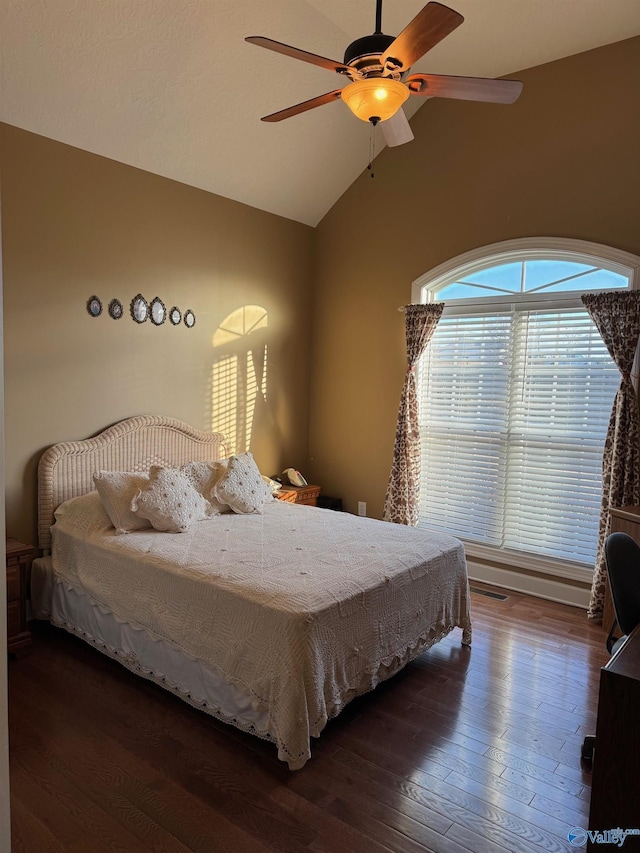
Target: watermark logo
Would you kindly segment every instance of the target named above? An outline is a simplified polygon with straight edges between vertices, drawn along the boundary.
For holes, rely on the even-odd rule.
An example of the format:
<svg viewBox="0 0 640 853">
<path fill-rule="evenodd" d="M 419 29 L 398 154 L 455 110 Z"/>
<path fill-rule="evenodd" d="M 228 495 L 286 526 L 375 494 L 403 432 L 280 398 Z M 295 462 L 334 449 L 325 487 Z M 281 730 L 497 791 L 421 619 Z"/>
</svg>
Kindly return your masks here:
<svg viewBox="0 0 640 853">
<path fill-rule="evenodd" d="M 574 827 L 568 831 L 567 839 L 574 846 L 579 847 L 583 846 L 590 840 L 593 844 L 614 845 L 621 848 L 629 835 L 640 836 L 640 829 L 627 829 L 615 828 L 602 831 L 590 830 L 586 830 L 580 827 Z"/>
<path fill-rule="evenodd" d="M 586 830 L 582 828 L 578 827 L 573 827 L 568 833 L 568 839 L 571 844 L 577 847 L 585 845 L 588 838 Z"/>
</svg>

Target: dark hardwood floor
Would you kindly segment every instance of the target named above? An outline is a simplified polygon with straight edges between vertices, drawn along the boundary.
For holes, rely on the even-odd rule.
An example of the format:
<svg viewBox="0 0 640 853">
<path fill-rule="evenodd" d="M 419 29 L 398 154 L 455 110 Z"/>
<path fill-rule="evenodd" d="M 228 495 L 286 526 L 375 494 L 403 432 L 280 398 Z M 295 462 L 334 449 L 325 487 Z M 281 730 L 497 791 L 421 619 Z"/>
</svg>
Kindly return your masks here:
<svg viewBox="0 0 640 853">
<path fill-rule="evenodd" d="M 599 668 L 607 660 L 602 629 L 589 623 L 580 610 L 509 592 L 505 602 L 473 594 L 474 641 L 471 650 L 461 646 L 459 630 L 424 654 L 391 681 L 352 703 L 312 746 L 313 757 L 303 770 L 291 774 L 277 759 L 274 747 L 203 715 L 151 683 L 141 680 L 77 639 L 44 625 L 37 631 L 32 652 L 9 666 L 12 832 L 14 853 L 102 853 L 106 851 L 187 851 L 243 853 L 308 850 L 317 853 L 375 853 L 379 851 L 454 853 L 571 851 L 566 835 L 573 826 L 587 826 L 591 776 L 579 759 L 583 734 L 595 731 Z"/>
</svg>

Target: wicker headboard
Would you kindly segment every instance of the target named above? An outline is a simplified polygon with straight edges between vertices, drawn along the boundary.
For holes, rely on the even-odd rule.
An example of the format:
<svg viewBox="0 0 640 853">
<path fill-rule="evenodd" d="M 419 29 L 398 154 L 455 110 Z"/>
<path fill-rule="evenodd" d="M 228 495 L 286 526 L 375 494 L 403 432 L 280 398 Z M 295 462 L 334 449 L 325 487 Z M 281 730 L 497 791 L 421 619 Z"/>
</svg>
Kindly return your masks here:
<svg viewBox="0 0 640 853">
<path fill-rule="evenodd" d="M 67 499 L 85 494 L 94 489 L 92 474 L 99 470 L 122 471 L 147 471 L 151 465 L 178 466 L 190 461 L 214 461 L 225 456 L 224 438 L 219 434 L 199 431 L 177 420 L 154 416 L 139 416 L 124 420 L 108 428 L 96 436 L 85 440 L 59 443 L 46 450 L 40 460 L 38 471 L 38 525 L 39 545 L 45 552 L 51 548 L 50 526 L 54 523 L 54 511 Z"/>
</svg>

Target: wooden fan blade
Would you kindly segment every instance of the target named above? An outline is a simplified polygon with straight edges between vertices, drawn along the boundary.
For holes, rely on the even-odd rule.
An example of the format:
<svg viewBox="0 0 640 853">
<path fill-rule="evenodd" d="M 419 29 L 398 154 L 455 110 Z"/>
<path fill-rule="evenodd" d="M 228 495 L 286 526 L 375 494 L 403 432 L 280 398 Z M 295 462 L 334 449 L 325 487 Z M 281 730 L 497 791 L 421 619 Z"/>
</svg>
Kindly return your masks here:
<svg viewBox="0 0 640 853">
<path fill-rule="evenodd" d="M 404 81 L 409 88 L 412 94 L 428 97 L 436 97 L 508 104 L 515 102 L 523 89 L 523 83 L 519 81 L 487 78 L 465 77 L 425 74 L 416 74 L 410 76 Z"/>
<path fill-rule="evenodd" d="M 381 62 L 384 68 L 388 64 L 390 68 L 407 70 L 419 59 L 462 23 L 465 19 L 459 13 L 437 2 L 429 2 L 395 39 L 382 56 Z"/>
<path fill-rule="evenodd" d="M 339 73 L 347 73 L 347 69 L 344 64 L 288 45 L 265 37 L 254 36 L 244 38 L 246 42 L 313 64 Z"/>
<path fill-rule="evenodd" d="M 282 120 L 336 100 L 340 99 L 342 90 L 338 89 L 333 91 L 277 112 L 264 117 L 260 120 L 267 122 L 277 122 Z"/>
<path fill-rule="evenodd" d="M 392 147 L 398 146 L 409 142 L 413 140 L 414 136 L 404 110 L 401 107 L 391 118 L 380 123 L 380 127 L 387 146 Z"/>
</svg>

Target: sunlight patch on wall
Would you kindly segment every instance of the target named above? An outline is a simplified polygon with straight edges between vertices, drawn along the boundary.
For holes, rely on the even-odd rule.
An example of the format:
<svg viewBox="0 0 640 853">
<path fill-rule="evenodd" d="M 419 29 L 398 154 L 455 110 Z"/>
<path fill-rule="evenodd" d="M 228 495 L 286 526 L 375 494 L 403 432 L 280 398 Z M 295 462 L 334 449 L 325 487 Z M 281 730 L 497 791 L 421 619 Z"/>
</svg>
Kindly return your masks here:
<svg viewBox="0 0 640 853">
<path fill-rule="evenodd" d="M 237 309 L 226 317 L 213 335 L 212 344 L 216 347 L 235 342 L 259 329 L 268 327 L 268 320 L 267 311 L 259 305 L 247 305 Z"/>
<path fill-rule="evenodd" d="M 225 436 L 230 454 L 249 451 L 256 406 L 262 401 L 266 401 L 267 385 L 267 344 L 264 335 L 268 325 L 268 317 L 265 309 L 256 305 L 247 305 L 237 309 L 227 316 L 213 335 L 212 344 L 215 351 L 215 359 L 212 366 L 211 390 L 212 398 L 212 431 L 219 432 Z"/>
</svg>

